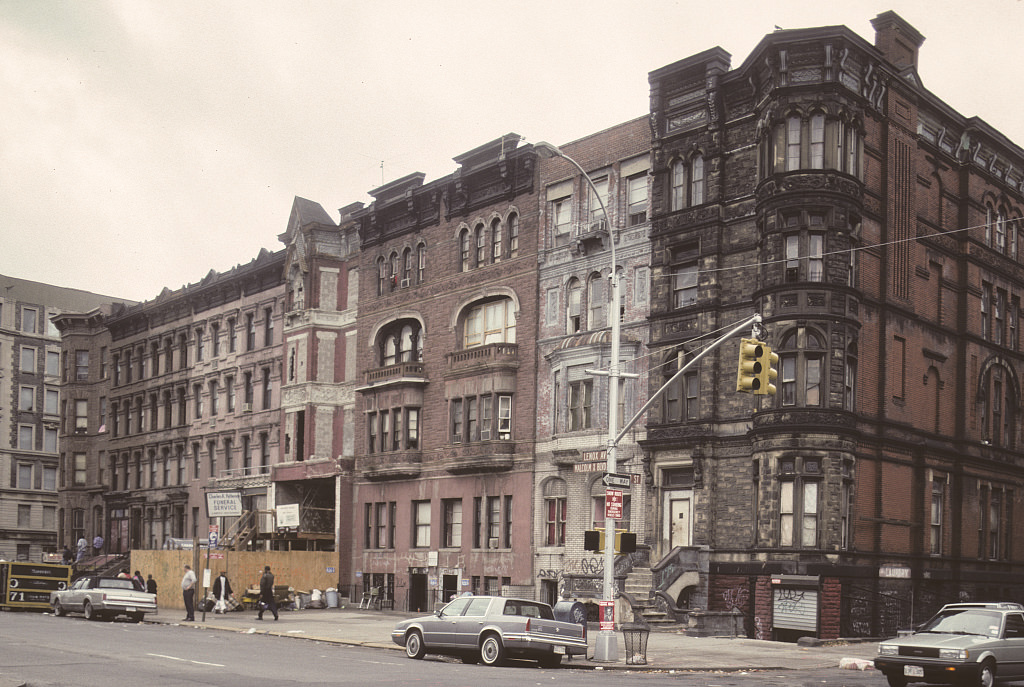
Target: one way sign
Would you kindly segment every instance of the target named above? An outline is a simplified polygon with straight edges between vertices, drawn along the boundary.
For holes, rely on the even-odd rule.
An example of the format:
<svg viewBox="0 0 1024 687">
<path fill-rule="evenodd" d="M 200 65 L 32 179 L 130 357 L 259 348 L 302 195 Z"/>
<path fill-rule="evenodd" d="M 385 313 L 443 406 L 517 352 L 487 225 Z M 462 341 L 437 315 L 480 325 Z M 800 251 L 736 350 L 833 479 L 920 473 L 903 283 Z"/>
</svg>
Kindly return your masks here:
<svg viewBox="0 0 1024 687">
<path fill-rule="evenodd" d="M 603 484 L 608 487 L 614 487 L 629 488 L 631 483 L 631 478 L 629 475 L 625 475 L 612 473 L 605 473 L 603 479 Z"/>
</svg>

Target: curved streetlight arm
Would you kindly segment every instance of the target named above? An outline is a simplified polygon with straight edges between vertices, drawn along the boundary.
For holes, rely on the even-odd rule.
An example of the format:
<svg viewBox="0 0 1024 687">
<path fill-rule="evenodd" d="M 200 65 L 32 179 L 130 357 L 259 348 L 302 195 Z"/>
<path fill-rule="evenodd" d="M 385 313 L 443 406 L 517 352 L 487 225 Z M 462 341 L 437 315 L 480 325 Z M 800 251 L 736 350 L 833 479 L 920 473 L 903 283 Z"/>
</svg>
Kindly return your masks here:
<svg viewBox="0 0 1024 687">
<path fill-rule="evenodd" d="M 618 411 L 620 336 L 620 313 L 619 284 L 616 259 L 615 238 L 611 221 L 601 195 L 591 177 L 578 162 L 561 151 L 558 147 L 546 142 L 538 142 L 532 146 L 538 156 L 546 158 L 560 157 L 576 168 L 586 181 L 597 199 L 608 230 L 611 260 L 609 317 L 611 325 L 608 406 L 608 427 L 606 461 L 606 472 L 617 473 L 617 427 Z M 613 610 L 615 600 L 614 577 L 614 560 L 616 520 L 612 516 L 606 502 L 604 567 L 603 574 L 603 606 Z M 594 661 L 617 662 L 618 650 L 614 630 L 602 628 L 595 644 Z M 606 623 L 602 617 L 602 626 Z"/>
</svg>

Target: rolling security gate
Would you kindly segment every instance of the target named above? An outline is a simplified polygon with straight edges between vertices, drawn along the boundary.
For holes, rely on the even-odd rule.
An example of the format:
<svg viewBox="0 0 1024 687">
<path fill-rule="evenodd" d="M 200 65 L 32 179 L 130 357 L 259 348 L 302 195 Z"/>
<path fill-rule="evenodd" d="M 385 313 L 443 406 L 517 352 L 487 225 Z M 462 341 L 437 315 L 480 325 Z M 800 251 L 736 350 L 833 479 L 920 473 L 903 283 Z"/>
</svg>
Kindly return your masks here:
<svg viewBox="0 0 1024 687">
<path fill-rule="evenodd" d="M 818 624 L 819 578 L 815 576 L 789 575 L 780 575 L 772 577 L 773 593 L 773 619 L 772 624 L 774 629 L 795 630 L 817 634 Z"/>
</svg>

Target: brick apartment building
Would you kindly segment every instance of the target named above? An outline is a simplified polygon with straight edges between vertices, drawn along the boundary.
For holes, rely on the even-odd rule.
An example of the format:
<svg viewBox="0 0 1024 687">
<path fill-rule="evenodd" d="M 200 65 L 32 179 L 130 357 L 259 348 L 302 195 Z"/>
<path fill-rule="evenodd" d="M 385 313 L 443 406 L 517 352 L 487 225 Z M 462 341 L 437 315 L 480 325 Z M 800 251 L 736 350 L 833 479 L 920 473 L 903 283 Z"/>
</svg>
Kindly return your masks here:
<svg viewBox="0 0 1024 687">
<path fill-rule="evenodd" d="M 211 522 L 206 514 L 205 490 L 241 492 L 244 510 L 265 513 L 272 505 L 271 466 L 279 462 L 282 323 L 284 304 L 284 252 L 263 252 L 251 262 L 222 273 L 212 271 L 202 280 L 176 291 L 166 289 L 154 299 L 140 304 L 65 314 L 54 318 L 62 336 L 63 357 L 74 364 L 73 371 L 65 367 L 63 390 L 67 403 L 62 428 L 59 531 L 62 542 L 103 534 L 105 554 L 174 546 L 177 539 L 207 538 L 210 524 L 228 526 L 232 523 Z M 273 532 L 269 521 L 260 529 Z"/>
<path fill-rule="evenodd" d="M 467 590 L 480 593 L 533 586 L 531 517 L 534 467 L 537 275 L 537 213 L 535 157 L 529 148 L 518 148 L 520 136 L 510 134 L 456 157 L 457 172 L 424 185 L 422 174 L 413 174 L 370 192 L 375 202 L 351 215 L 361 238 L 358 366 L 365 376 L 357 391 L 364 419 L 356 434 L 354 493 L 356 535 L 353 550 L 354 585 L 365 590 L 376 588 L 399 608 L 426 610 L 442 599 Z"/>
<path fill-rule="evenodd" d="M 743 612 L 750 636 L 784 639 L 806 634 L 824 637 L 889 634 L 950 601 L 1018 599 L 1024 547 L 1019 521 L 1024 474 L 1021 470 L 1020 301 L 1024 286 L 1018 250 L 1024 182 L 1024 152 L 980 119 L 960 115 L 925 88 L 916 72 L 923 35 L 888 11 L 874 18 L 874 45 L 841 26 L 773 32 L 734 70 L 727 53 L 716 47 L 650 73 L 653 156 L 650 341 L 665 375 L 650 377 L 652 392 L 714 332 L 759 312 L 780 362 L 776 396 L 755 396 L 735 392 L 737 345 L 731 342 L 700 362 L 680 390 L 652 409 L 643 446 L 650 459 L 653 560 L 663 560 L 678 545 L 703 547 L 709 559 L 697 582 L 663 601 L 664 606 L 699 599 L 706 610 Z"/>
<path fill-rule="evenodd" d="M 276 505 L 299 504 L 299 523 L 281 544 L 290 549 L 331 550 L 339 552 L 339 579 L 348 579 L 352 533 L 351 479 L 356 418 L 355 389 L 358 380 L 356 330 L 359 237 L 348 215 L 363 206 L 359 203 L 341 210 L 341 224 L 335 223 L 319 204 L 297 197 L 294 201 L 286 231 L 278 237 L 287 246 L 283 272 L 286 283 L 283 356 L 281 460 L 271 470 Z"/>
<path fill-rule="evenodd" d="M 44 553 L 58 552 L 66 541 L 58 538 L 58 470 L 62 408 L 68 408 L 60 393 L 61 371 L 61 335 L 50 318 L 62 312 L 88 310 L 113 302 L 113 298 L 89 292 L 0 275 L 0 397 L 5 438 L 0 443 L 0 560 L 40 561 Z"/>
<path fill-rule="evenodd" d="M 640 375 L 620 382 L 618 428 L 634 416 L 647 398 L 647 352 L 650 269 L 650 128 L 645 116 L 559 147 L 588 173 L 601 195 L 612 225 L 611 232 L 592 189 L 569 162 L 557 158 L 539 160 L 541 222 L 539 228 L 539 280 L 537 406 L 537 436 L 534 499 L 535 574 L 540 598 L 552 604 L 560 598 L 596 599 L 602 597 L 603 554 L 583 550 L 583 531 L 604 527 L 606 453 L 608 429 L 608 378 L 590 374 L 587 370 L 610 368 L 610 316 L 621 318 L 620 355 L 622 372 Z M 648 510 L 643 482 L 643 458 L 636 441 L 643 438 L 643 421 L 616 446 L 619 471 L 633 476 L 634 488 L 625 490 L 621 529 L 645 533 Z M 609 308 L 610 240 L 615 240 L 620 286 L 620 306 Z"/>
</svg>

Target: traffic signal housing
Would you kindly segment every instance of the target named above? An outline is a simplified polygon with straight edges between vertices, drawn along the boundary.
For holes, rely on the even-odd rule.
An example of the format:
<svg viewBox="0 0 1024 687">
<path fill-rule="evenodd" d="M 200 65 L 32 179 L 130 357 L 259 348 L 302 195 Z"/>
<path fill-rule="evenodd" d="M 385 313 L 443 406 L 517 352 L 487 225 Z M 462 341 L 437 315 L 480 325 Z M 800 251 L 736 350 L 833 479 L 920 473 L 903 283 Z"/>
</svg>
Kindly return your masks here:
<svg viewBox="0 0 1024 687">
<path fill-rule="evenodd" d="M 765 343 L 756 339 L 740 339 L 736 390 L 739 392 L 752 393 L 756 395 L 772 395 L 777 391 L 774 382 L 777 377 L 777 371 L 775 367 L 778 361 L 778 355 L 772 352 L 770 347 Z"/>
<path fill-rule="evenodd" d="M 762 353 L 765 344 L 755 339 L 745 339 L 740 340 L 736 392 L 758 393 L 761 386 L 761 364 Z"/>
<path fill-rule="evenodd" d="M 632 553 L 636 551 L 636 534 L 625 530 L 616 530 L 615 537 L 615 553 Z M 584 532 L 584 550 L 598 552 L 603 552 L 605 547 L 605 530 L 602 528 L 592 530 L 588 530 Z"/>
<path fill-rule="evenodd" d="M 758 390 L 754 391 L 755 394 L 768 395 L 774 395 L 776 391 L 775 383 L 778 373 L 776 368 L 780 357 L 770 349 L 766 344 L 761 344 L 761 354 L 758 361 L 760 366 Z"/>
</svg>

